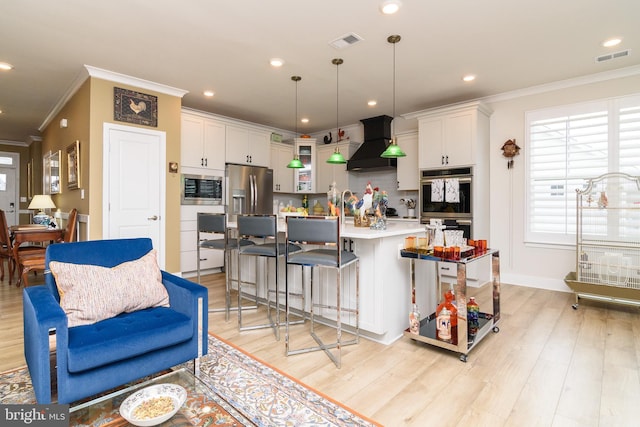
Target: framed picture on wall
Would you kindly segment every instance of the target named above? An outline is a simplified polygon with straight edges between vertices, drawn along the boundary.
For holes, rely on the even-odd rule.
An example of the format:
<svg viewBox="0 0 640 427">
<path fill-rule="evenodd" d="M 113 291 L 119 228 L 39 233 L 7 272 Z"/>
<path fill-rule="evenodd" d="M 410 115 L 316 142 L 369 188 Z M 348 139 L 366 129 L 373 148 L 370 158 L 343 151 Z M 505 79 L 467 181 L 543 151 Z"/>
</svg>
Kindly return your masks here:
<svg viewBox="0 0 640 427">
<path fill-rule="evenodd" d="M 49 182 L 50 190 L 49 194 L 58 194 L 61 192 L 60 177 L 61 154 L 60 149 L 56 151 L 51 153 L 49 160 Z"/>
<path fill-rule="evenodd" d="M 152 95 L 142 93 L 115 87 L 114 88 L 114 120 L 143 125 L 148 126 L 157 127 L 158 107 L 157 97 Z"/>
<path fill-rule="evenodd" d="M 80 188 L 80 144 L 79 140 L 77 140 L 67 147 L 67 187 L 70 189 L 76 189 Z"/>
</svg>

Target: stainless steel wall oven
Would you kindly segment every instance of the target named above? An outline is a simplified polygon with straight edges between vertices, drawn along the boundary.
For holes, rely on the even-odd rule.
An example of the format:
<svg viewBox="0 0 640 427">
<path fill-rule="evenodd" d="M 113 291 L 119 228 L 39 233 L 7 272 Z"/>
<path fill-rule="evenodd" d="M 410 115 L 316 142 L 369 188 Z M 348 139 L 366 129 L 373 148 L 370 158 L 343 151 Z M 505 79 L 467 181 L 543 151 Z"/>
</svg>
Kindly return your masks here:
<svg viewBox="0 0 640 427">
<path fill-rule="evenodd" d="M 471 166 L 462 168 L 421 170 L 420 177 L 419 197 L 420 201 L 420 222 L 425 224 L 429 222 L 431 218 L 442 218 L 445 224 L 451 227 L 456 227 L 465 231 L 465 238 L 470 238 L 472 234 L 472 222 L 473 218 L 472 205 L 473 183 L 473 172 Z"/>
</svg>

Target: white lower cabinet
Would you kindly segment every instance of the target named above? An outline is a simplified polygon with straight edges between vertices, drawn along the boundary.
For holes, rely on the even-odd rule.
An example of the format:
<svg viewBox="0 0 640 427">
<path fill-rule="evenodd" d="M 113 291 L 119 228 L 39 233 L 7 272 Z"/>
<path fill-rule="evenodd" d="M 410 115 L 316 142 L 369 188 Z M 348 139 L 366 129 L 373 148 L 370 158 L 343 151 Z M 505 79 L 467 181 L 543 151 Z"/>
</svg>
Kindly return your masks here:
<svg viewBox="0 0 640 427">
<path fill-rule="evenodd" d="M 198 240 L 197 225 L 197 212 L 218 213 L 224 213 L 224 207 L 220 206 L 201 206 L 181 205 L 180 251 L 181 261 L 181 271 L 184 277 L 191 277 L 197 274 L 197 263 L 198 259 L 197 252 Z M 212 272 L 218 271 L 224 267 L 224 255 L 222 251 L 207 249 L 201 249 L 200 256 L 200 265 L 201 271 Z M 206 234 L 202 234 L 201 238 L 211 239 L 222 238 L 222 235 Z"/>
<path fill-rule="evenodd" d="M 491 256 L 466 265 L 467 286 L 472 287 L 480 287 L 491 279 Z M 454 286 L 457 282 L 457 266 L 455 263 L 445 262 L 438 262 L 438 273 L 440 276 L 440 280 L 443 285 L 443 292 L 449 288 L 444 287 L 444 283 Z"/>
</svg>

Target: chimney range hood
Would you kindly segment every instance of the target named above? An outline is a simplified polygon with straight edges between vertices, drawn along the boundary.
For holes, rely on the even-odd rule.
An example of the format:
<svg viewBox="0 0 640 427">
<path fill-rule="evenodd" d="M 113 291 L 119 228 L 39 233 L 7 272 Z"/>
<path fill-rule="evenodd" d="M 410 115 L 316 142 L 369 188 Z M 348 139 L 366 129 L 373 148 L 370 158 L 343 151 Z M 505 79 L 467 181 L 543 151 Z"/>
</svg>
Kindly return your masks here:
<svg viewBox="0 0 640 427">
<path fill-rule="evenodd" d="M 385 115 L 360 120 L 364 126 L 364 141 L 357 150 L 350 158 L 347 163 L 347 171 L 360 172 L 397 169 L 397 159 L 383 158 L 379 156 L 384 152 L 391 141 L 391 124 L 393 118 Z"/>
</svg>

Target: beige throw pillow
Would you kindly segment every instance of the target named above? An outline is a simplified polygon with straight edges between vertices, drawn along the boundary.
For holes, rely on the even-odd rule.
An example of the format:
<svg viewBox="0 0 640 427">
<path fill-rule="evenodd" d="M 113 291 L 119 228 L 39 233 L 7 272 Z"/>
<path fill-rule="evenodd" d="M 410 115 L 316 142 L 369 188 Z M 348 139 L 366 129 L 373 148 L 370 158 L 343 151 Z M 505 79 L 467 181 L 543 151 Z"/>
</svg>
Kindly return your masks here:
<svg viewBox="0 0 640 427">
<path fill-rule="evenodd" d="M 69 327 L 91 324 L 115 316 L 124 312 L 131 312 L 151 307 L 164 306 L 169 306 L 169 299 L 166 289 L 162 283 L 161 272 L 157 263 L 156 249 L 152 250 L 139 259 L 123 263 L 112 268 L 91 265 L 67 263 L 51 261 L 49 267 L 55 278 L 60 296 L 60 304 L 67 315 Z"/>
</svg>

